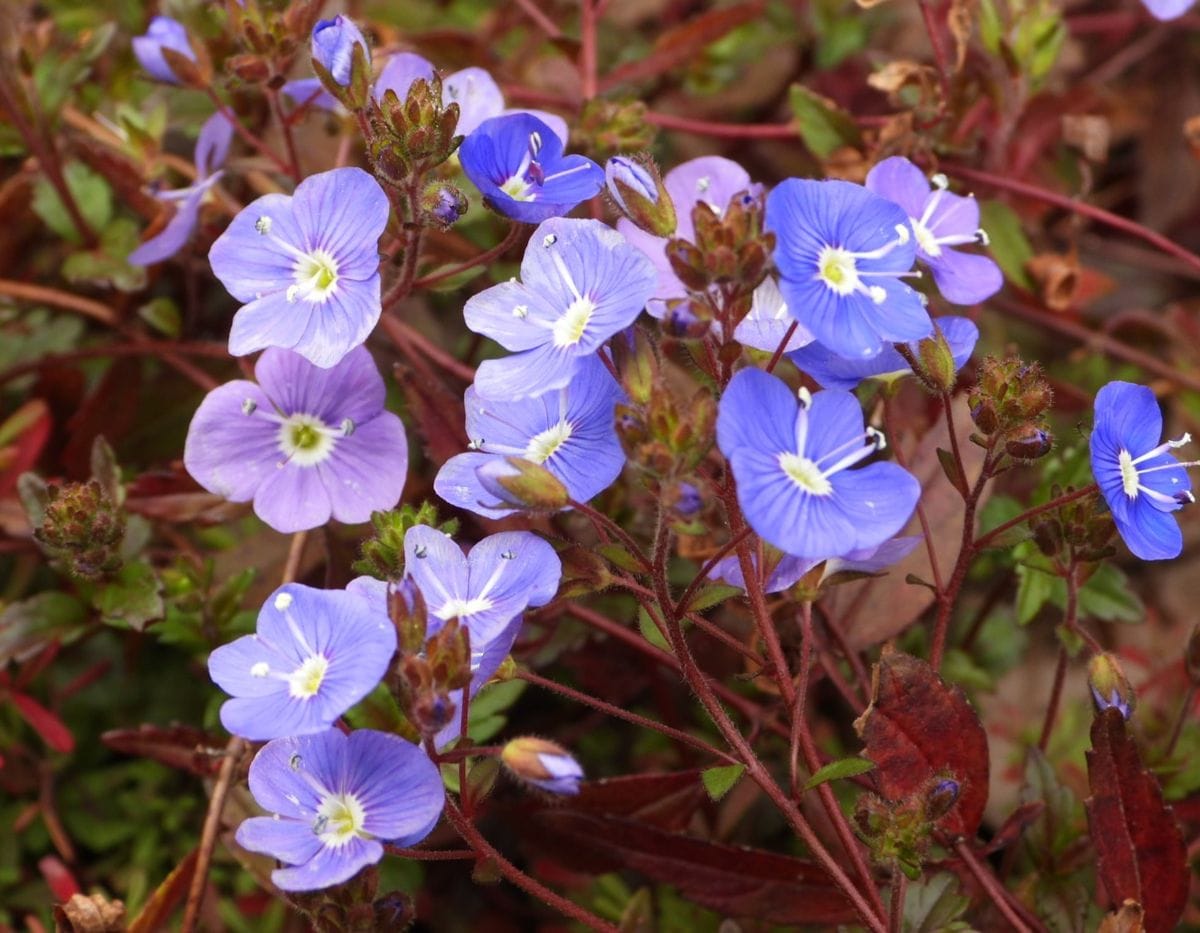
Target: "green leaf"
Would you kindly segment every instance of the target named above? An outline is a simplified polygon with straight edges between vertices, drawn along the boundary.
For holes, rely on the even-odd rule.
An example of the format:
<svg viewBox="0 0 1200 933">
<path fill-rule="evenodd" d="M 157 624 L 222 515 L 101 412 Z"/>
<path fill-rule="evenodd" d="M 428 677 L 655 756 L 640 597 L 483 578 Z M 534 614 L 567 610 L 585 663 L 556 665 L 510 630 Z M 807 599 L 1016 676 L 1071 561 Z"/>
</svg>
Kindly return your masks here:
<svg viewBox="0 0 1200 933">
<path fill-rule="evenodd" d="M 990 243 L 990 253 L 1003 270 L 1007 279 L 1027 290 L 1032 290 L 1033 284 L 1025 268 L 1028 261 L 1035 254 L 1023 230 L 1020 219 L 1011 208 L 999 201 L 980 201 L 981 225 L 987 233 Z"/>
<path fill-rule="evenodd" d="M 826 782 L 851 777 L 868 772 L 874 768 L 875 764 L 869 760 L 856 756 L 833 761 L 822 767 L 810 777 L 803 787 L 806 792 Z"/>
<path fill-rule="evenodd" d="M 857 146 L 861 144 L 861 135 L 852 117 L 840 109 L 831 101 L 819 95 L 800 84 L 794 84 L 790 91 L 790 104 L 799 134 L 813 154 L 820 158 L 825 158 L 842 146 Z"/>
<path fill-rule="evenodd" d="M 1110 563 L 1100 565 L 1079 591 L 1079 611 L 1082 616 L 1117 622 L 1140 622 L 1144 617 L 1144 605 L 1130 587 L 1128 579 L 1122 570 Z"/>
<path fill-rule="evenodd" d="M 647 642 L 668 652 L 672 650 L 666 639 L 644 608 L 639 608 L 638 615 L 638 624 L 640 632 Z"/>
<path fill-rule="evenodd" d="M 84 219 L 94 230 L 104 230 L 112 216 L 112 192 L 106 181 L 81 163 L 71 162 L 64 167 L 64 175 L 67 187 L 74 199 Z M 79 244 L 82 240 L 58 193 L 45 177 L 40 177 L 35 185 L 33 204 L 34 211 L 53 232 L 69 242 Z"/>
<path fill-rule="evenodd" d="M 966 481 L 958 463 L 951 452 L 943 448 L 937 448 L 936 453 L 940 464 L 948 480 L 965 498 L 969 493 Z"/>
<path fill-rule="evenodd" d="M 718 583 L 710 583 L 702 586 L 693 596 L 686 607 L 688 612 L 700 612 L 724 602 L 728 599 L 742 594 L 743 590 L 739 587 Z"/>
<path fill-rule="evenodd" d="M 182 325 L 181 315 L 177 306 L 173 300 L 166 296 L 160 296 L 141 306 L 137 310 L 138 316 L 152 328 L 170 339 L 176 339 L 180 336 Z"/>
<path fill-rule="evenodd" d="M 726 795 L 738 781 L 745 769 L 745 765 L 738 763 L 733 765 L 712 767 L 703 771 L 701 775 L 703 783 L 708 794 L 713 801 L 718 801 Z"/>
<path fill-rule="evenodd" d="M 623 546 L 615 544 L 611 544 L 598 547 L 598 552 L 605 558 L 620 569 L 632 572 L 640 572 L 644 569 L 639 561 Z"/>
<path fill-rule="evenodd" d="M 1021 625 L 1026 625 L 1034 618 L 1046 602 L 1054 595 L 1055 585 L 1061 581 L 1047 570 L 1023 562 L 1016 569 L 1018 584 L 1016 603 L 1017 622 Z"/>
<path fill-rule="evenodd" d="M 162 583 L 148 564 L 138 562 L 125 565 L 118 573 L 115 580 L 97 591 L 92 602 L 107 624 L 120 626 L 125 625 L 137 631 L 143 631 L 150 622 L 163 618 L 165 609 L 162 594 Z"/>
</svg>

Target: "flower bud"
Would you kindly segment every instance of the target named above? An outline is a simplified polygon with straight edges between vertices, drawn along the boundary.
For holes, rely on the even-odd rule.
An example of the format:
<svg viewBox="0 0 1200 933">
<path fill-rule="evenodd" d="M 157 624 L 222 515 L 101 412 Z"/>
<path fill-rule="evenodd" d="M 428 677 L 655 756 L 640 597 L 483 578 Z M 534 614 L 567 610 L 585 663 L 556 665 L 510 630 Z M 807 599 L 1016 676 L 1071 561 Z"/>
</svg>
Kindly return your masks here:
<svg viewBox="0 0 1200 933">
<path fill-rule="evenodd" d="M 170 49 L 194 62 L 196 57 L 183 24 L 170 17 L 164 16 L 156 16 L 151 21 L 145 35 L 133 37 L 132 46 L 135 55 L 145 71 L 158 80 L 178 85 L 182 79 L 164 58 L 164 49 Z"/>
<path fill-rule="evenodd" d="M 418 654 L 424 649 L 427 636 L 427 608 L 422 594 L 409 576 L 397 584 L 389 584 L 387 591 L 387 606 L 390 618 L 397 631 L 399 648 L 402 653 L 408 655 Z"/>
<path fill-rule="evenodd" d="M 1105 651 L 1094 656 L 1089 663 L 1088 674 L 1089 684 L 1097 710 L 1101 711 L 1108 708 L 1118 709 L 1127 721 L 1136 705 L 1136 694 L 1115 657 Z"/>
<path fill-rule="evenodd" d="M 959 798 L 960 786 L 957 781 L 947 778 L 939 781 L 929 788 L 925 800 L 925 813 L 927 820 L 936 821 L 948 814 Z"/>
<path fill-rule="evenodd" d="M 370 50 L 363 35 L 355 23 L 343 15 L 337 15 L 333 19 L 317 21 L 312 33 L 312 57 L 324 68 L 335 83 L 342 87 L 348 86 L 351 80 L 354 49 L 356 45 L 361 46 L 369 62 Z"/>
<path fill-rule="evenodd" d="M 652 164 L 646 166 L 625 156 L 615 156 L 607 161 L 605 172 L 608 191 L 619 210 L 641 229 L 660 237 L 667 237 L 675 232 L 677 221 L 674 205 L 657 171 Z"/>
<path fill-rule="evenodd" d="M 646 404 L 650 399 L 659 375 L 659 365 L 654 346 L 641 328 L 633 327 L 624 335 L 619 335 L 612 340 L 613 361 L 623 387 L 631 400 L 638 404 Z"/>
<path fill-rule="evenodd" d="M 427 186 L 421 198 L 422 215 L 427 225 L 444 229 L 451 227 L 468 209 L 468 201 L 462 192 L 455 186 L 444 182 L 435 182 Z"/>
<path fill-rule="evenodd" d="M 684 518 L 692 518 L 699 514 L 704 504 L 700 490 L 693 484 L 686 482 L 678 482 L 669 497 L 670 506 L 677 515 Z"/>
<path fill-rule="evenodd" d="M 123 562 L 119 549 L 125 533 L 125 516 L 104 492 L 99 483 L 94 480 L 88 482 L 49 486 L 44 489 L 45 500 L 42 504 L 42 521 L 34 531 L 34 537 L 50 557 L 57 560 L 68 574 L 78 579 L 96 581 L 117 573 Z"/>
<path fill-rule="evenodd" d="M 918 345 L 917 357 L 921 366 L 917 372 L 918 377 L 935 391 L 948 392 L 953 388 L 957 379 L 957 372 L 953 352 L 940 328 L 932 337 L 921 340 Z"/>
<path fill-rule="evenodd" d="M 583 772 L 579 764 L 565 749 L 553 742 L 533 737 L 521 737 L 508 742 L 504 747 L 501 754 L 502 763 L 518 779 L 555 794 L 572 796 L 578 794 Z"/>
<path fill-rule="evenodd" d="M 516 456 L 491 460 L 476 469 L 476 475 L 484 489 L 498 498 L 502 504 L 516 508 L 538 511 L 556 511 L 568 506 L 569 496 L 563 483 L 544 467 L 523 458 Z"/>
<path fill-rule="evenodd" d="M 1050 433 L 1034 425 L 1027 425 L 1011 433 L 1005 443 L 1005 452 L 1016 459 L 1029 460 L 1037 459 L 1049 453 L 1053 445 L 1053 439 Z"/>
<path fill-rule="evenodd" d="M 375 900 L 372 905 L 374 917 L 374 930 L 405 930 L 416 918 L 415 906 L 411 897 L 401 892 L 392 892 Z"/>
</svg>

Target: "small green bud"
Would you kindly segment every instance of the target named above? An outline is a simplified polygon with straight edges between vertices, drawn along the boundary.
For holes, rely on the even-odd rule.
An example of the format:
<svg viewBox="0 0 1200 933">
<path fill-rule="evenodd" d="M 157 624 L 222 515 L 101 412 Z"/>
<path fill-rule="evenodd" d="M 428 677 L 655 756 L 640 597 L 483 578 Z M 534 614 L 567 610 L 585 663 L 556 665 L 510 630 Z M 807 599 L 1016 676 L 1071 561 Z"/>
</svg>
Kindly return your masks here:
<svg viewBox="0 0 1200 933">
<path fill-rule="evenodd" d="M 515 508 L 536 511 L 557 511 L 569 505 L 570 497 L 563 483 L 543 466 L 523 458 L 514 456 L 498 460 L 492 460 L 479 467 L 476 472 L 482 486 L 503 504 Z"/>
<path fill-rule="evenodd" d="M 1105 652 L 1094 655 L 1089 663 L 1088 672 L 1089 684 L 1096 707 L 1098 711 L 1108 708 L 1117 708 L 1125 719 L 1129 718 L 1136 704 L 1136 694 L 1116 658 L 1109 653 Z"/>
</svg>

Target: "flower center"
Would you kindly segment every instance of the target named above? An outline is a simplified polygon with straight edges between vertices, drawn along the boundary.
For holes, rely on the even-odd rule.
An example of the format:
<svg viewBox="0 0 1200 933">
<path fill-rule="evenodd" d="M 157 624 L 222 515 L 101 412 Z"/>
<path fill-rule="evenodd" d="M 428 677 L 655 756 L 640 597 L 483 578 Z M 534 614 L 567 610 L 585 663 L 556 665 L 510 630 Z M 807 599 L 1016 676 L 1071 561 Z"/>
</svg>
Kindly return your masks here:
<svg viewBox="0 0 1200 933">
<path fill-rule="evenodd" d="M 1133 461 L 1133 457 L 1129 451 L 1123 449 L 1119 451 L 1118 462 L 1124 492 L 1129 499 L 1133 499 L 1137 497 L 1139 485 L 1139 473 Z"/>
<path fill-rule="evenodd" d="M 366 815 L 363 806 L 353 794 L 347 793 L 331 794 L 323 799 L 317 811 L 317 817 L 313 825 L 313 832 L 320 837 L 323 845 L 332 848 L 337 848 L 345 844 L 357 836 L 364 837 L 369 835 L 363 831 Z"/>
<path fill-rule="evenodd" d="M 328 670 L 329 662 L 323 655 L 317 654 L 309 657 L 287 677 L 290 696 L 297 699 L 308 699 L 317 694 Z"/>
<path fill-rule="evenodd" d="M 323 304 L 336 290 L 338 279 L 338 265 L 336 259 L 325 250 L 316 249 L 298 257 L 293 267 L 294 284 L 287 289 L 287 301 L 292 302 L 302 300 Z"/>
<path fill-rule="evenodd" d="M 451 598 L 434 614 L 444 621 L 453 618 L 461 618 L 482 612 L 491 608 L 493 604 L 491 600 L 484 597 L 476 597 L 469 599 Z"/>
<path fill-rule="evenodd" d="M 838 247 L 826 246 L 820 254 L 818 260 L 819 276 L 830 289 L 841 295 L 848 295 L 855 291 L 860 283 L 854 258 L 848 251 Z"/>
<path fill-rule="evenodd" d="M 304 467 L 312 466 L 321 463 L 331 455 L 340 432 L 336 432 L 315 416 L 304 414 L 294 414 L 284 419 L 281 425 L 278 442 L 280 450 L 286 456 L 286 461 Z"/>
<path fill-rule="evenodd" d="M 536 197 L 533 184 L 532 186 L 522 173 L 511 176 L 500 186 L 500 190 L 514 200 L 523 202 L 534 201 Z"/>
<path fill-rule="evenodd" d="M 583 335 L 592 315 L 596 309 L 596 305 L 586 296 L 580 296 L 574 300 L 563 315 L 553 324 L 553 339 L 556 347 L 563 348 L 578 345 Z"/>
<path fill-rule="evenodd" d="M 812 460 L 797 454 L 789 452 L 779 454 L 779 464 L 785 473 L 802 491 L 819 496 L 828 495 L 832 490 L 832 485 L 818 465 Z"/>
<path fill-rule="evenodd" d="M 940 256 L 942 252 L 940 241 L 920 219 L 910 217 L 915 239 L 920 249 L 929 257 L 936 258 Z"/>
<path fill-rule="evenodd" d="M 570 438 L 572 434 L 572 426 L 570 422 L 564 420 L 542 431 L 530 439 L 524 454 L 525 459 L 537 464 L 542 464 L 556 453 Z"/>
</svg>

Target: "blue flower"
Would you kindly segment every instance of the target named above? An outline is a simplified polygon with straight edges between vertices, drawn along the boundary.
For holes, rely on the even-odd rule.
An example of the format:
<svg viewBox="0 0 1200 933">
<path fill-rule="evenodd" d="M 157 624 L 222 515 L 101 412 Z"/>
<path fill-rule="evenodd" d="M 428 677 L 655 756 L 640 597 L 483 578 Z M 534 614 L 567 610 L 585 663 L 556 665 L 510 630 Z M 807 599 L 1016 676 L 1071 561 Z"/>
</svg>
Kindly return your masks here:
<svg viewBox="0 0 1200 933">
<path fill-rule="evenodd" d="M 1194 501 L 1186 468 L 1196 464 L 1180 462 L 1169 452 L 1190 442 L 1190 435 L 1160 443 L 1163 426 L 1162 416 L 1152 391 L 1147 387 L 1117 381 L 1104 386 L 1097 395 L 1095 403 L 1095 425 L 1090 440 L 1090 454 L 1093 474 L 1110 509 L 1118 531 L 1134 555 L 1144 560 L 1171 559 L 1182 552 L 1182 533 L 1171 513 Z"/>
<path fill-rule="evenodd" d="M 167 48 L 179 53 L 195 62 L 195 53 L 191 47 L 185 27 L 175 19 L 165 16 L 156 16 L 151 20 L 146 34 L 132 38 L 132 46 L 134 53 L 142 67 L 153 77 L 166 83 L 179 84 L 179 79 L 164 58 L 162 50 Z"/>
<path fill-rule="evenodd" d="M 261 354 L 254 369 L 259 384 L 239 379 L 214 389 L 201 403 L 191 423 L 185 445 L 184 464 L 191 475 L 208 490 L 235 502 L 253 501 L 255 513 L 275 530 L 287 533 L 318 527 L 333 518 L 346 523 L 366 522 L 373 511 L 391 509 L 401 497 L 407 470 L 407 442 L 402 421 L 384 408 L 386 388 L 368 350 L 358 346 L 331 369 L 317 368 L 297 354 L 272 348 Z"/>
<path fill-rule="evenodd" d="M 287 82 L 280 87 L 280 92 L 289 98 L 297 108 L 304 105 L 317 109 L 338 112 L 344 112 L 342 105 L 325 89 L 319 78 L 297 78 Z"/>
<path fill-rule="evenodd" d="M 851 573 L 878 575 L 908 555 L 921 540 L 921 536 L 905 536 L 890 539 L 877 546 L 856 549 L 840 557 L 821 558 L 801 558 L 776 552 L 769 554 L 766 564 L 769 571 L 763 583 L 764 592 L 775 593 L 787 590 L 819 564 L 824 564 L 821 576 L 822 582 L 839 573 Z M 722 581 L 730 585 L 745 589 L 745 580 L 737 554 L 730 554 L 718 561 L 709 572 L 709 579 Z M 757 559 L 752 554 L 752 563 L 757 566 Z"/>
<path fill-rule="evenodd" d="M 363 35 L 355 23 L 343 15 L 337 15 L 332 19 L 318 21 L 313 28 L 311 40 L 312 57 L 326 69 L 337 84 L 344 87 L 350 83 L 354 49 L 356 45 L 362 47 L 366 62 L 370 65 L 370 49 Z"/>
<path fill-rule="evenodd" d="M 517 221 L 534 224 L 566 214 L 583 201 L 595 196 L 604 185 L 604 169 L 582 155 L 562 155 L 563 142 L 547 124 L 531 114 L 518 113 L 487 119 L 466 137 L 458 152 L 463 171 L 482 193 L 486 204 L 495 211 Z"/>
<path fill-rule="evenodd" d="M 1163 21 L 1175 19 L 1183 15 L 1194 4 L 1195 0 L 1143 0 L 1143 4 L 1150 13 L 1157 19 Z"/>
<path fill-rule="evenodd" d="M 273 884 L 285 891 L 312 891 L 342 883 L 382 858 L 384 841 L 409 847 L 424 838 L 436 825 L 444 805 L 444 789 L 438 768 L 418 746 L 388 733 L 365 729 L 346 735 L 334 728 L 312 735 L 275 739 L 260 749 L 249 769 L 249 788 L 256 801 L 273 816 L 247 818 L 237 830 L 237 843 L 247 850 L 272 856 L 284 865 L 271 873 Z"/>
<path fill-rule="evenodd" d="M 177 205 L 175 214 L 160 232 L 136 248 L 127 258 L 131 265 L 146 266 L 165 260 L 180 250 L 193 234 L 198 222 L 200 208 L 208 192 L 222 176 L 219 166 L 224 163 L 233 133 L 233 126 L 223 113 L 212 114 L 202 127 L 194 151 L 196 177 L 193 184 L 181 189 L 157 192 L 155 196 L 163 201 Z"/>
<path fill-rule="evenodd" d="M 785 352 L 798 350 L 814 343 L 811 334 L 789 314 L 787 305 L 776 281 L 768 276 L 755 290 L 752 295 L 751 309 L 734 330 L 734 339 L 742 345 L 770 353 L 776 350 L 794 324 L 796 325 L 784 348 Z"/>
<path fill-rule="evenodd" d="M 595 356 L 583 360 L 568 386 L 536 397 L 496 404 L 480 397 L 473 386 L 465 391 L 466 429 L 472 450 L 453 457 L 442 466 L 434 482 L 435 491 L 448 503 L 494 519 L 511 514 L 515 511 L 498 503 L 482 486 L 476 472 L 483 465 L 515 455 L 541 465 L 564 484 L 572 499 L 585 503 L 615 482 L 626 460 L 614 427 L 614 407 L 626 397 L 605 366 Z"/>
<path fill-rule="evenodd" d="M 487 537 L 474 546 L 466 556 L 448 535 L 426 525 L 416 525 L 407 531 L 404 542 L 405 571 L 421 592 L 431 617 L 430 634 L 440 628 L 440 623 L 456 618 L 470 632 L 473 655 L 504 632 L 512 621 L 531 606 L 543 606 L 555 596 L 561 576 L 561 563 L 553 548 L 545 541 L 530 532 L 504 532 Z"/>
<path fill-rule="evenodd" d="M 490 337 L 514 354 L 501 359 L 484 361 L 477 370 L 475 389 L 481 397 L 505 401 L 538 395 L 567 386 L 584 360 L 595 354 L 610 337 L 629 326 L 638 317 L 654 287 L 655 273 L 649 261 L 617 232 L 596 220 L 555 219 L 547 220 L 536 229 L 523 257 L 520 282 L 509 280 L 473 296 L 464 307 L 465 324 L 472 330 Z"/>
<path fill-rule="evenodd" d="M 324 731 L 380 682 L 396 648 L 396 631 L 386 614 L 375 614 L 359 596 L 340 590 L 321 590 L 290 583 L 275 591 L 260 610 L 255 634 L 244 636 L 211 652 L 208 672 L 216 684 L 234 697 L 222 704 L 221 723 L 232 733 L 254 741 Z"/>
<path fill-rule="evenodd" d="M 737 486 L 738 500 L 750 526 L 762 539 L 795 557 L 822 558 L 878 546 L 901 530 L 911 515 L 921 491 L 914 476 L 893 463 L 875 463 L 858 470 L 848 469 L 883 447 L 882 435 L 873 429 L 864 430 L 862 412 L 853 394 L 830 389 L 798 399 L 781 380 L 754 368 L 737 372 L 720 400 L 717 428 L 718 445 L 730 464 Z"/>
<path fill-rule="evenodd" d="M 818 343 L 814 342 L 787 355 L 802 372 L 812 377 L 822 388 L 852 390 L 863 380 L 873 378 L 887 380 L 912 373 L 908 363 L 892 345 L 874 357 L 852 359 L 840 356 Z M 961 369 L 969 359 L 978 340 L 979 330 L 974 322 L 964 317 L 948 316 L 936 319 L 936 324 L 941 330 L 952 353 L 956 369 Z M 918 343 L 912 342 L 907 345 L 914 354 L 918 352 Z"/>
<path fill-rule="evenodd" d="M 234 297 L 245 303 L 234 317 L 229 340 L 230 353 L 239 357 L 273 345 L 296 351 L 321 368 L 332 367 L 371 333 L 381 313 L 378 243 L 389 217 L 388 199 L 374 178 L 359 168 L 341 168 L 307 177 L 290 196 L 269 193 L 243 208 L 214 244 L 209 255 L 214 273 Z"/>
<path fill-rule="evenodd" d="M 768 195 L 765 226 L 777 235 L 775 261 L 780 277 L 780 287 L 791 314 L 824 346 L 841 356 L 866 358 L 878 355 L 888 343 L 915 341 L 932 333 L 932 325 L 921 296 L 901 281 L 912 267 L 916 252 L 906 213 L 899 207 L 860 186 L 840 180 L 822 181 L 787 179 Z"/>
<path fill-rule="evenodd" d="M 928 266 L 941 293 L 948 301 L 958 304 L 975 304 L 993 296 L 1003 285 L 1003 274 L 998 265 L 988 257 L 958 251 L 952 247 L 976 243 L 987 244 L 986 236 L 980 226 L 979 206 L 973 197 L 965 197 L 947 192 L 948 182 L 944 175 L 933 175 L 934 186 L 915 165 L 903 157 L 896 156 L 884 160 L 871 169 L 865 182 L 868 189 L 900 206 L 908 215 L 915 238 L 918 257 Z"/>
</svg>

